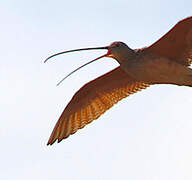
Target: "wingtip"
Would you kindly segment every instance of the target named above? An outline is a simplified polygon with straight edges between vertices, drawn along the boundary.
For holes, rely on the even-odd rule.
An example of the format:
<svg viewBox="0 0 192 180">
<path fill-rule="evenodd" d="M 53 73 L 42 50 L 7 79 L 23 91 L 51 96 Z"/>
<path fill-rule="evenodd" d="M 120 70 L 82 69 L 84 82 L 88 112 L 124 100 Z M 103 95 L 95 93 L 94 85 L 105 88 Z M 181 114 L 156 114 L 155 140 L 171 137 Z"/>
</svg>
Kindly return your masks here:
<svg viewBox="0 0 192 180">
<path fill-rule="evenodd" d="M 47 146 L 51 145 L 50 146 L 53 144 L 49 142 L 47 142 Z"/>
<path fill-rule="evenodd" d="M 49 139 L 47 143 L 47 146 L 51 145 L 50 146 L 55 143 L 56 139 L 55 140 Z"/>
<path fill-rule="evenodd" d="M 48 141 L 47 146 L 49 146 L 53 145 L 56 141 L 56 140 L 52 142 L 50 141 Z M 57 140 L 57 143 L 60 143 L 63 139 L 59 140 Z"/>
<path fill-rule="evenodd" d="M 70 136 L 70 135 L 67 136 L 60 139 L 59 138 L 54 140 L 50 139 L 47 143 L 47 146 L 51 146 L 52 145 L 57 141 L 57 143 L 59 143 Z"/>
</svg>

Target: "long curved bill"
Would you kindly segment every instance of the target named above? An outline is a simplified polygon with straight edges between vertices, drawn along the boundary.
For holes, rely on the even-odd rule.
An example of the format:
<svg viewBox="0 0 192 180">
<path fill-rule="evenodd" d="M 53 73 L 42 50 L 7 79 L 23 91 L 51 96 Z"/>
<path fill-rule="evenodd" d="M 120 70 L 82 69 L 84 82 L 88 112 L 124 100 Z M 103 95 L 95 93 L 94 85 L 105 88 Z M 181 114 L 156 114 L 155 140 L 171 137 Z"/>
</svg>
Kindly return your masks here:
<svg viewBox="0 0 192 180">
<path fill-rule="evenodd" d="M 104 46 L 106 47 L 99 47 L 89 48 L 85 48 L 70 50 L 61 52 L 54 54 L 50 56 L 46 59 L 45 59 L 44 63 L 45 63 L 50 59 L 56 56 L 63 54 L 77 51 L 88 50 L 93 50 L 104 49 L 108 49 L 108 46 Z"/>
<path fill-rule="evenodd" d="M 65 51 L 58 53 L 55 54 L 48 57 L 44 62 L 44 63 L 46 62 L 50 59 L 58 55 L 65 54 L 63 53 L 68 53 L 77 51 L 88 50 L 96 50 L 103 49 L 107 49 L 108 51 L 107 53 L 99 57 L 96 57 L 98 58 L 92 60 L 87 63 L 86 63 L 74 70 L 66 76 L 60 81 L 59 82 L 57 85 L 57 86 L 61 84 L 61 82 L 62 82 L 72 74 L 80 69 L 85 66 L 104 57 L 110 57 L 110 53 L 111 54 L 109 50 L 109 47 L 107 46 L 103 47 L 101 47 L 87 48 L 77 49 Z"/>
</svg>

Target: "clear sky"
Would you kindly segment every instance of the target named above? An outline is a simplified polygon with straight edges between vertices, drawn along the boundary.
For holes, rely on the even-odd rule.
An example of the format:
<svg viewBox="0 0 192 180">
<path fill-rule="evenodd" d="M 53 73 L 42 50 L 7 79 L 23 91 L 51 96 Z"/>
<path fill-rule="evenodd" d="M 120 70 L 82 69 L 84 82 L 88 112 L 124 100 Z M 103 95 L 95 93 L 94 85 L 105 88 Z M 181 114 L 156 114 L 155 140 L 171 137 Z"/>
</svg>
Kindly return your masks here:
<svg viewBox="0 0 192 180">
<path fill-rule="evenodd" d="M 186 0 L 154 0 L 136 0 L 132 1 L 120 0 L 99 0 L 95 1 L 85 0 L 78 1 L 50 0 L 35 0 L 31 1 L 17 0 L 0 1 L 0 20 L 1 24 L 0 33 L 0 91 L 0 138 L 1 142 L 0 155 L 0 179 L 7 180 L 54 180 L 58 179 L 75 180 L 114 180 L 118 179 L 141 180 L 192 180 L 192 119 L 191 115 L 192 99 L 192 89 L 188 87 L 182 87 L 170 85 L 161 85 L 153 86 L 129 97 L 120 102 L 95 121 L 66 140 L 52 146 L 46 146 L 47 141 L 58 118 L 74 93 L 86 82 L 112 69 L 118 65 L 114 60 L 106 58 L 86 67 L 69 78 L 56 88 L 57 82 L 77 67 L 104 53 L 106 51 L 97 51 L 73 53 L 57 57 L 44 64 L 43 60 L 51 54 L 64 50 L 87 47 L 104 46 L 114 41 L 119 40 L 125 42 L 132 48 L 137 48 L 149 45 L 155 41 L 165 33 L 176 23 L 181 19 L 192 15 L 192 0 Z"/>
</svg>

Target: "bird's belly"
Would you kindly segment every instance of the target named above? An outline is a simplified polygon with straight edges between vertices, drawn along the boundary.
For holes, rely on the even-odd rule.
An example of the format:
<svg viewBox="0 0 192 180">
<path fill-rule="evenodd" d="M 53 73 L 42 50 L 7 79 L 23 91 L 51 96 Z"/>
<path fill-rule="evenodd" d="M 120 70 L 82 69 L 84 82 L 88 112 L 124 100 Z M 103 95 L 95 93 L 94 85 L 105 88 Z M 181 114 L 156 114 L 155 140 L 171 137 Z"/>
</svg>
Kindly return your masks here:
<svg viewBox="0 0 192 180">
<path fill-rule="evenodd" d="M 182 82 L 184 77 L 189 76 L 187 75 L 192 75 L 192 70 L 186 67 L 179 64 L 174 61 L 164 58 L 154 58 L 152 59 L 145 59 L 141 62 L 134 63 L 130 65 L 128 63 L 126 66 L 125 71 L 129 74 L 134 78 L 138 80 L 147 82 L 152 83 L 167 83 L 178 84 Z"/>
</svg>

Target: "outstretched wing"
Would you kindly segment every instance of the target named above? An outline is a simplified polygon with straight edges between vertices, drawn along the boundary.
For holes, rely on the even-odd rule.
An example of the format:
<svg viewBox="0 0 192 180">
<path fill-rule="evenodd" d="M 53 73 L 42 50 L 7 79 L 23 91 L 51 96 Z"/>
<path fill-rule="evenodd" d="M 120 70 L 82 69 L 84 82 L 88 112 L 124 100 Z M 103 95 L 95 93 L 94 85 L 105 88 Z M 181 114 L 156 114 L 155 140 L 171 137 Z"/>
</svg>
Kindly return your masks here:
<svg viewBox="0 0 192 180">
<path fill-rule="evenodd" d="M 113 70 L 95 79 L 83 86 L 73 97 L 69 103 L 64 110 L 56 124 L 50 137 L 48 141 L 47 145 L 52 144 L 57 140 L 59 142 L 63 139 L 74 133 L 79 129 L 82 128 L 89 123 L 96 119 L 107 110 L 120 100 L 125 97 L 149 86 L 149 84 L 142 82 L 137 81 L 132 78 L 119 67 L 118 67 Z"/>
<path fill-rule="evenodd" d="M 163 56 L 173 60 L 183 65 L 188 66 L 192 63 L 192 16 L 179 21 L 170 31 L 169 30 L 166 34 L 153 44 L 147 48 L 148 51 L 159 56 Z"/>
</svg>

